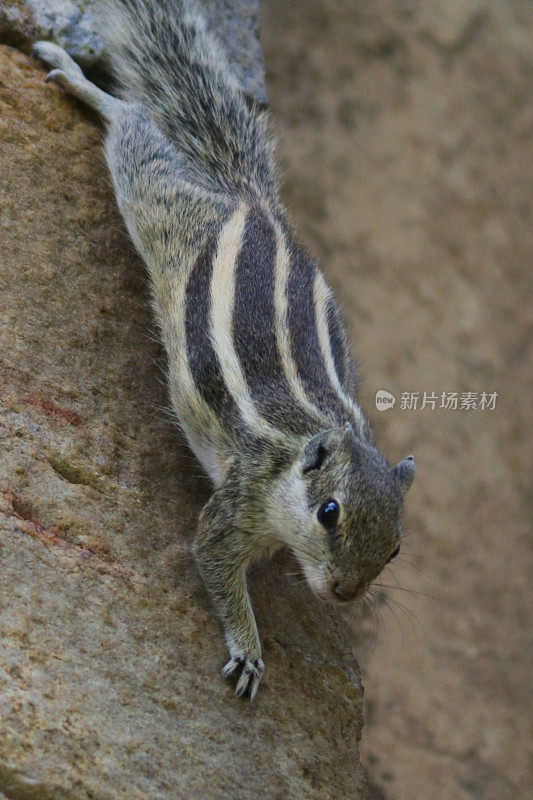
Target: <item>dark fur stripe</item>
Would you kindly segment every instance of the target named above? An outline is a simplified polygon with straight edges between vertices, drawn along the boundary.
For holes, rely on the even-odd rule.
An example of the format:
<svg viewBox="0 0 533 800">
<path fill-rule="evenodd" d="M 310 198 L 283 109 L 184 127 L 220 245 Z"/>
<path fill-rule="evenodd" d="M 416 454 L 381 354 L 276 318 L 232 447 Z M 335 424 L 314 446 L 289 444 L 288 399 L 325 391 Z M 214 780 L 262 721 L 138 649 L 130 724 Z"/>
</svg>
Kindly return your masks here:
<svg viewBox="0 0 533 800">
<path fill-rule="evenodd" d="M 252 207 L 248 215 L 241 249 L 236 263 L 234 312 L 233 319 L 233 336 L 235 347 L 253 402 L 260 414 L 278 430 L 287 430 L 297 433 L 310 433 L 316 426 L 316 422 L 293 396 L 284 373 L 276 338 L 274 296 L 276 242 L 274 230 L 263 211 L 257 207 Z"/>
<path fill-rule="evenodd" d="M 355 400 L 355 396 L 357 387 L 357 375 L 351 354 L 344 327 L 338 307 L 332 295 L 328 301 L 326 311 L 331 350 L 336 371 L 340 383 L 349 398 Z"/>
<path fill-rule="evenodd" d="M 189 277 L 186 289 L 185 302 L 185 325 L 188 357 L 190 370 L 196 387 L 205 401 L 216 413 L 221 422 L 242 427 L 244 423 L 234 402 L 226 387 L 219 362 L 210 339 L 210 288 L 214 258 L 216 253 L 219 231 L 211 233 L 206 245 L 199 255 Z"/>
<path fill-rule="evenodd" d="M 334 417 L 339 426 L 347 417 L 346 409 L 332 387 L 322 355 L 317 331 L 313 295 L 313 289 L 316 269 L 308 254 L 301 248 L 293 248 L 288 285 L 288 317 L 292 355 L 298 371 L 300 379 L 311 402 L 324 413 Z"/>
</svg>

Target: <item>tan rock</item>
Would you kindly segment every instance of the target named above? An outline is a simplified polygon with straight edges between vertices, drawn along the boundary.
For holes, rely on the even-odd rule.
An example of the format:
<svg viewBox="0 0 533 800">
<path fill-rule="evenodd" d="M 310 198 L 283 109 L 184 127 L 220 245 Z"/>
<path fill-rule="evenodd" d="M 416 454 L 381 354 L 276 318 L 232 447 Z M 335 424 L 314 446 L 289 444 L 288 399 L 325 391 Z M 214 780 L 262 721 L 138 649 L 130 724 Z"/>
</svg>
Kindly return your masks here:
<svg viewBox="0 0 533 800">
<path fill-rule="evenodd" d="M 281 573 L 289 571 L 286 558 L 260 569 L 252 585 L 268 670 L 254 707 L 236 700 L 218 673 L 226 658 L 221 634 L 189 554 L 190 537 L 209 488 L 196 463 L 161 409 L 167 402 L 157 363 L 163 355 L 149 333 L 153 325 L 143 269 L 123 231 L 101 155 L 102 130 L 94 118 L 56 87 L 44 84 L 42 69 L 16 50 L 0 48 L 1 227 L 0 311 L 0 792 L 14 798 L 140 798 L 361 798 L 362 774 L 357 755 L 362 720 L 359 675 L 343 625 L 303 587 Z"/>
</svg>

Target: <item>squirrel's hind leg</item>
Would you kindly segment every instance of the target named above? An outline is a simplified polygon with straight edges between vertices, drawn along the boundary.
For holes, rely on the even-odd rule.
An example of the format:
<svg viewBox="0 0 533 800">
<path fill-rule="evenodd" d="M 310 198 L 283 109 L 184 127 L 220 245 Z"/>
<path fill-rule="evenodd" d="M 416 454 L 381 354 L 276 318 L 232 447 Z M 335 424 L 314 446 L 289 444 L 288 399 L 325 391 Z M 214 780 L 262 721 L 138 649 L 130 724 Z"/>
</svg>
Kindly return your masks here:
<svg viewBox="0 0 533 800">
<path fill-rule="evenodd" d="M 64 49 L 48 41 L 40 41 L 33 46 L 32 53 L 35 57 L 55 68 L 46 76 L 46 82 L 52 81 L 62 86 L 68 92 L 94 109 L 106 119 L 111 120 L 124 103 L 120 100 L 102 91 L 94 84 L 86 79 L 81 69 L 67 53 Z"/>
</svg>

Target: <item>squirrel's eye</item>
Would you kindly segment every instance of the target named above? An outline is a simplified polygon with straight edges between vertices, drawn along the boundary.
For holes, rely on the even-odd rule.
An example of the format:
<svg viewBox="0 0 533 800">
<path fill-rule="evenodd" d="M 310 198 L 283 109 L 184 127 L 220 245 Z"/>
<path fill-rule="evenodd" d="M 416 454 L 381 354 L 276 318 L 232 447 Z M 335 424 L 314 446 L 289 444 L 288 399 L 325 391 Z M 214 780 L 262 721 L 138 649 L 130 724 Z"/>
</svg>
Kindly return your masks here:
<svg viewBox="0 0 533 800">
<path fill-rule="evenodd" d="M 397 546 L 397 547 L 390 556 L 387 561 L 387 563 L 388 563 L 398 555 L 400 551 L 400 545 Z"/>
<path fill-rule="evenodd" d="M 333 533 L 337 526 L 340 509 L 338 504 L 334 499 L 329 499 L 318 508 L 317 515 L 318 521 L 324 526 L 329 533 Z"/>
</svg>

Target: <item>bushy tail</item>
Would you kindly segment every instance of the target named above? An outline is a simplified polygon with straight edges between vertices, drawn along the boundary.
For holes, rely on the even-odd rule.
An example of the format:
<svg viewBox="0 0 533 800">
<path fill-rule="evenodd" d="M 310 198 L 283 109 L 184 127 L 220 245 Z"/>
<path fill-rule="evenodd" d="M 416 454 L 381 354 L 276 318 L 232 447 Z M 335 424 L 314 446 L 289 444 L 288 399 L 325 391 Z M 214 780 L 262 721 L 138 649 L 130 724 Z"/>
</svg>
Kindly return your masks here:
<svg viewBox="0 0 533 800">
<path fill-rule="evenodd" d="M 255 109 L 250 109 L 230 69 L 222 44 L 207 30 L 200 6 L 195 0 L 105 0 L 102 21 L 111 67 L 123 99 L 141 103 L 167 137 L 187 155 L 191 164 L 200 169 L 222 190 L 239 191 L 258 191 L 275 197 L 276 189 L 271 140 L 268 135 L 266 115 Z"/>
</svg>

